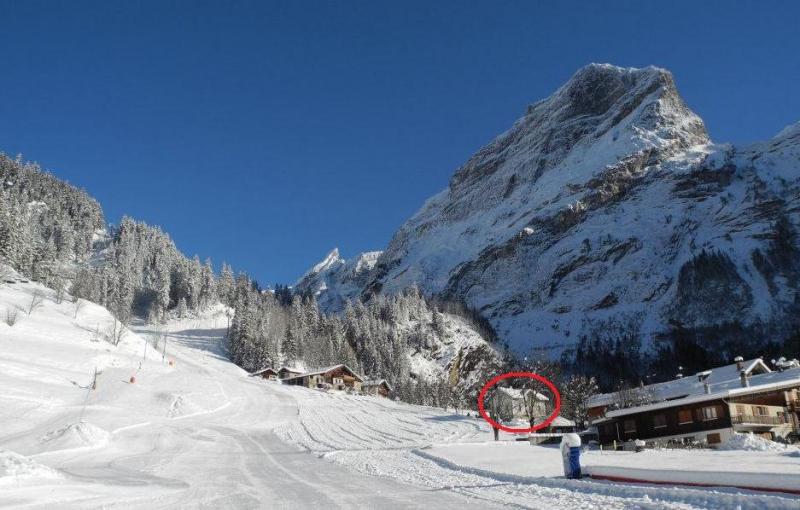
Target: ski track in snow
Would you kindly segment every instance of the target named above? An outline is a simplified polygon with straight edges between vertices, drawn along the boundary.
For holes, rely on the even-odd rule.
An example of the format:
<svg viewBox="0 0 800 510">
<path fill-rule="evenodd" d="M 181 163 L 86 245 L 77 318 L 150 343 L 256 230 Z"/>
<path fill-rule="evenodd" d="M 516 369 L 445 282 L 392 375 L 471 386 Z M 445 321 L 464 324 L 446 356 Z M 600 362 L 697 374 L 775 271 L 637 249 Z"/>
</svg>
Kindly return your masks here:
<svg viewBox="0 0 800 510">
<path fill-rule="evenodd" d="M 86 331 L 76 327 L 68 309 L 47 303 L 51 313 L 38 312 L 12 328 L 0 328 L 0 381 L 4 391 L 0 400 L 0 457 L 10 467 L 0 474 L 0 508 L 264 508 L 404 508 L 691 509 L 710 508 L 773 509 L 798 508 L 797 497 L 758 494 L 745 491 L 658 487 L 547 477 L 517 477 L 458 465 L 427 453 L 430 446 L 468 442 L 485 442 L 492 434 L 483 420 L 374 397 L 327 393 L 252 378 L 225 359 L 220 340 L 225 327 L 218 317 L 172 323 L 168 351 L 176 366 L 170 368 L 156 355 L 142 361 L 144 328 L 129 337 L 125 346 L 115 349 L 88 340 Z M 104 366 L 96 389 L 86 396 L 87 381 L 100 355 Z M 19 290 L 0 289 L 0 301 L 20 300 Z M 132 372 L 138 373 L 135 385 L 127 381 Z M 64 439 L 43 441 L 44 436 Z"/>
</svg>

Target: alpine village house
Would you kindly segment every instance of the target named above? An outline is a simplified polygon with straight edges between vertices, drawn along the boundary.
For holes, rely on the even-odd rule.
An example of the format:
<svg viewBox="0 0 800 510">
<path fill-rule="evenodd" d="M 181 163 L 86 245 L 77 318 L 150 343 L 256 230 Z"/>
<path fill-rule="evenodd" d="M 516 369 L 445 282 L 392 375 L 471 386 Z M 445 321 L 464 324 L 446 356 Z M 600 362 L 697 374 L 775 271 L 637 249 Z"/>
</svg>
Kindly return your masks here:
<svg viewBox="0 0 800 510">
<path fill-rule="evenodd" d="M 611 393 L 594 395 L 587 402 L 589 416 L 597 430 L 599 442 L 605 445 L 636 440 L 657 444 L 673 442 L 691 443 L 699 442 L 715 448 L 735 433 L 753 433 L 770 439 L 783 438 L 800 430 L 800 368 L 796 361 L 786 362 L 782 359 L 777 362 L 775 370 L 770 369 L 761 358 L 746 361 L 738 356 L 733 364 L 704 371 L 685 377 L 680 375 L 674 380 Z"/>
<path fill-rule="evenodd" d="M 305 372 L 294 368 L 282 367 L 277 370 L 270 368 L 265 368 L 250 374 L 254 377 L 261 377 L 268 380 L 279 380 L 285 384 L 317 389 L 329 389 L 359 392 L 379 396 L 388 397 L 392 390 L 389 384 L 384 380 L 365 381 L 364 378 L 344 364 L 340 364 L 332 366 Z"/>
</svg>

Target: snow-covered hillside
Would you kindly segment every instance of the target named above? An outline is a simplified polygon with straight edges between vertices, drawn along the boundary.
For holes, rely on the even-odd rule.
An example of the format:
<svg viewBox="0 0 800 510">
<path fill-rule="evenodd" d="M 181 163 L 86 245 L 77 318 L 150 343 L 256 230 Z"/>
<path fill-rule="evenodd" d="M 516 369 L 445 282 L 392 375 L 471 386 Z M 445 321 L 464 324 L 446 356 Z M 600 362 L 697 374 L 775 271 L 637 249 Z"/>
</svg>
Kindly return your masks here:
<svg viewBox="0 0 800 510">
<path fill-rule="evenodd" d="M 697 489 L 672 489 L 559 479 L 551 454 L 529 459 L 550 470 L 541 477 L 513 480 L 501 473 L 481 472 L 444 461 L 429 453 L 446 446 L 465 450 L 492 437 L 487 424 L 478 418 L 373 397 L 319 392 L 252 377 L 229 361 L 221 340 L 228 322 L 222 308 L 212 308 L 197 317 L 171 321 L 166 327 L 135 326 L 116 347 L 95 333 L 112 319 L 104 308 L 88 304 L 77 307 L 68 299 L 56 304 L 54 291 L 13 276 L 0 289 L 0 311 L 26 307 L 41 293 L 43 302 L 13 324 L 0 327 L 0 508 L 280 508 L 544 508 L 665 509 L 734 508 L 795 508 L 797 500 L 786 496 Z"/>
<path fill-rule="evenodd" d="M 172 321 L 166 329 L 138 326 L 116 346 L 96 339 L 95 330 L 110 320 L 110 314 L 100 306 L 86 304 L 75 319 L 75 306 L 67 300 L 57 305 L 52 291 L 14 276 L 15 283 L 0 287 L 0 310 L 26 307 L 35 293 L 44 293 L 43 304 L 11 326 L 0 325 L 0 508 L 63 508 L 236 508 L 359 507 L 409 508 L 426 498 L 441 508 L 457 505 L 476 506 L 458 495 L 423 495 L 422 489 L 383 479 L 360 478 L 287 446 L 269 431 L 298 417 L 297 389 L 268 386 L 265 381 L 253 378 L 227 360 L 221 342 L 227 319 L 217 308 L 199 318 Z M 146 339 L 161 341 L 158 351 L 149 345 L 145 356 Z M 95 367 L 100 371 L 92 390 Z M 166 357 L 161 358 L 166 337 Z"/>
<path fill-rule="evenodd" d="M 399 338 L 408 338 L 407 366 L 408 374 L 412 379 L 434 382 L 445 381 L 457 389 L 467 405 L 472 406 L 480 388 L 485 382 L 488 375 L 499 373 L 502 366 L 503 355 L 502 350 L 486 341 L 464 317 L 446 313 L 439 313 L 439 331 L 434 330 L 428 326 L 434 322 L 433 311 L 423 311 L 423 316 L 391 324 L 392 334 Z"/>
<path fill-rule="evenodd" d="M 682 102 L 670 73 L 658 68 L 633 69 L 594 64 L 580 70 L 552 96 L 534 104 L 514 126 L 481 149 L 452 176 L 449 187 L 432 198 L 398 230 L 370 273 L 365 294 L 393 293 L 415 283 L 425 292 L 464 300 L 487 316 L 512 347 L 524 352 L 532 346 L 551 346 L 557 352 L 576 343 L 581 336 L 603 336 L 603 331 L 616 331 L 647 342 L 672 336 L 672 328 L 699 333 L 701 344 L 717 337 L 785 338 L 796 325 L 800 263 L 798 202 L 800 198 L 800 127 L 791 126 L 769 141 L 745 147 L 712 144 L 700 119 Z M 739 327 L 739 331 L 720 336 L 720 329 Z M 729 346 L 716 346 L 715 352 L 724 352 Z M 328 283 L 328 293 L 338 287 Z"/>
</svg>

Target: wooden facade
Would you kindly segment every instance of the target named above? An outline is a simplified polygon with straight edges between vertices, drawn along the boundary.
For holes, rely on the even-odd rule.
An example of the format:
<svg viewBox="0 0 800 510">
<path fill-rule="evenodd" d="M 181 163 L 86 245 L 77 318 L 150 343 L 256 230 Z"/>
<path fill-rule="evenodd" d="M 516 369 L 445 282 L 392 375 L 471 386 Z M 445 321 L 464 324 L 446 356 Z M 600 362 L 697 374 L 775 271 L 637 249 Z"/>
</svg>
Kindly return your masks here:
<svg viewBox="0 0 800 510">
<path fill-rule="evenodd" d="M 719 444 L 736 432 L 754 433 L 770 439 L 800 430 L 800 398 L 797 388 L 757 392 L 726 398 L 711 398 L 707 400 L 682 403 L 680 399 L 657 406 L 645 406 L 640 412 L 635 408 L 609 412 L 609 418 L 596 423 L 600 443 L 605 444 L 630 441 L 637 439 L 662 443 L 672 440 L 682 442 L 704 442 L 711 446 Z"/>
<path fill-rule="evenodd" d="M 278 380 L 278 372 L 271 368 L 267 368 L 256 372 L 250 375 L 255 377 L 259 377 L 270 380 Z"/>
<path fill-rule="evenodd" d="M 283 380 L 300 375 L 302 372 L 298 370 L 286 367 L 281 367 L 278 371 L 278 378 Z"/>
<path fill-rule="evenodd" d="M 362 385 L 362 391 L 367 394 L 384 397 L 388 398 L 392 390 L 386 380 L 373 380 L 371 381 L 365 381 Z"/>
<path fill-rule="evenodd" d="M 676 436 L 694 436 L 697 441 L 705 440 L 712 444 L 723 439 L 712 434 L 720 429 L 730 429 L 732 425 L 729 407 L 721 400 L 712 400 L 703 402 L 622 415 L 597 425 L 599 439 L 602 444 L 609 444 L 615 441 L 622 442 L 638 439 L 645 440 Z M 711 432 L 711 438 L 706 437 L 707 432 Z"/>
</svg>

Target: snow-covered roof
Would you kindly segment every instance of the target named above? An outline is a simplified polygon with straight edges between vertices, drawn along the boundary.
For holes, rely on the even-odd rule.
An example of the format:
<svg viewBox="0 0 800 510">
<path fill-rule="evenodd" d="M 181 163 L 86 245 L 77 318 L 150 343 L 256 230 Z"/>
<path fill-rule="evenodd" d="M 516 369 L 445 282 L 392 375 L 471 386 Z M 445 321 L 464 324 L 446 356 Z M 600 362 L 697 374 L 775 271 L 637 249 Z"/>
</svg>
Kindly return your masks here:
<svg viewBox="0 0 800 510">
<path fill-rule="evenodd" d="M 317 375 L 325 374 L 335 369 L 343 368 L 349 372 L 357 379 L 363 382 L 363 378 L 354 371 L 344 364 L 338 364 L 331 366 L 322 368 L 311 371 L 287 378 L 286 380 L 301 378 L 310 376 Z"/>
<path fill-rule="evenodd" d="M 391 391 L 392 389 L 391 385 L 384 379 L 374 379 L 372 380 L 366 380 L 362 382 L 362 387 L 377 386 L 382 385 L 380 384 L 385 384 L 387 388 Z"/>
<path fill-rule="evenodd" d="M 266 367 L 251 373 L 250 375 L 253 376 L 262 374 L 266 372 L 271 372 L 277 374 L 277 370 L 274 369 L 270 367 Z"/>
<path fill-rule="evenodd" d="M 743 387 L 739 378 L 723 382 L 710 386 L 710 393 L 703 393 L 689 395 L 683 398 L 665 400 L 644 405 L 606 412 L 606 416 L 610 418 L 647 411 L 672 407 L 692 403 L 729 398 L 756 393 L 794 387 L 800 387 L 800 368 L 793 368 L 788 370 L 777 372 L 771 372 L 754 375 L 749 379 L 749 386 Z"/>
<path fill-rule="evenodd" d="M 711 392 L 715 392 L 731 387 L 740 387 L 740 371 L 736 362 L 725 366 L 699 372 L 693 376 L 687 376 L 665 382 L 648 385 L 643 388 L 653 394 L 654 400 L 658 401 L 682 398 L 694 395 L 706 395 L 705 384 L 709 385 Z M 759 375 L 773 373 L 761 358 L 757 358 L 741 362 L 743 369 L 747 375 L 751 377 L 751 386 L 756 383 L 752 380 Z M 588 407 L 595 407 L 608 406 L 616 401 L 617 392 L 594 395 L 588 399 Z"/>
<path fill-rule="evenodd" d="M 575 427 L 575 422 L 561 416 L 557 416 L 553 422 L 551 422 L 550 426 L 555 427 Z"/>
</svg>

